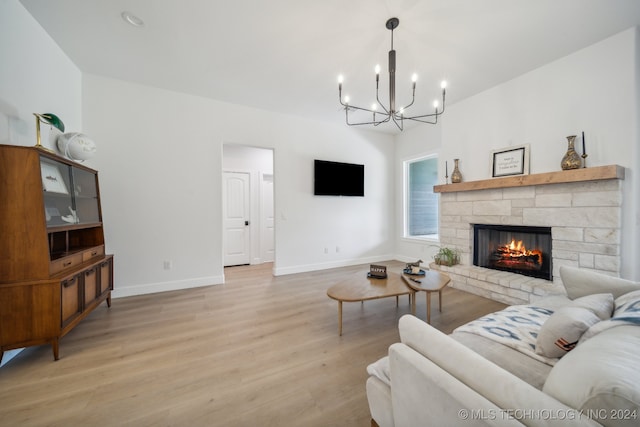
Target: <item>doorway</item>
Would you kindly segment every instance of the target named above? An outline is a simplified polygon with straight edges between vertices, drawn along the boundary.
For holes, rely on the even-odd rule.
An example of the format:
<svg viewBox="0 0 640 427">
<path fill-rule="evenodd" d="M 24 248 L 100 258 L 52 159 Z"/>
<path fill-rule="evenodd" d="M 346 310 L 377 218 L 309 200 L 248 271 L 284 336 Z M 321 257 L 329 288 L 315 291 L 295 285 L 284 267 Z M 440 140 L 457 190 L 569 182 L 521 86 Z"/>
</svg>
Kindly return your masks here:
<svg viewBox="0 0 640 427">
<path fill-rule="evenodd" d="M 223 189 L 222 193 L 223 225 L 223 266 L 252 265 L 273 262 L 275 258 L 274 184 L 273 161 L 273 150 L 232 144 L 223 144 Z"/>
</svg>

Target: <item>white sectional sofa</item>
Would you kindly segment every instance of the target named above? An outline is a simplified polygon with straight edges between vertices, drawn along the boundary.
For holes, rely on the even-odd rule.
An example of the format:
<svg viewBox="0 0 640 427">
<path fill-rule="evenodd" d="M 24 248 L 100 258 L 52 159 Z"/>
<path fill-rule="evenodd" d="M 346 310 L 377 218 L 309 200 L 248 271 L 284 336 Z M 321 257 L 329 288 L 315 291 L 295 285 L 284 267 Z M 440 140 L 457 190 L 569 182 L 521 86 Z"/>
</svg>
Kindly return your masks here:
<svg viewBox="0 0 640 427">
<path fill-rule="evenodd" d="M 573 268 L 563 267 L 559 270 L 568 295 L 549 297 L 528 306 L 513 306 L 502 312 L 483 317 L 446 335 L 411 315 L 404 315 L 399 322 L 401 342 L 391 345 L 388 355 L 368 366 L 367 395 L 373 424 L 385 427 L 509 425 L 548 426 L 640 426 L 640 284 Z M 490 332 L 480 334 L 473 332 L 483 329 Z M 510 341 L 527 341 L 512 345 Z M 497 331 L 497 340 L 490 336 Z"/>
</svg>

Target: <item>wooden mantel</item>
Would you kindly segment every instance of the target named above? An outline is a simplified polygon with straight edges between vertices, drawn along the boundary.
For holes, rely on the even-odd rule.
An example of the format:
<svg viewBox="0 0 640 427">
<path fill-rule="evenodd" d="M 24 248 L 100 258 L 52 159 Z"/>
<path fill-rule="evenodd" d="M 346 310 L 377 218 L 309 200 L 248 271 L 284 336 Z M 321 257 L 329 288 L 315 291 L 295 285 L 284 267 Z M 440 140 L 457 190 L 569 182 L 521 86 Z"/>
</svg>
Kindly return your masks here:
<svg viewBox="0 0 640 427">
<path fill-rule="evenodd" d="M 521 175 L 466 182 L 451 184 L 436 185 L 432 188 L 435 193 L 442 193 L 468 191 L 524 186 L 528 186 L 575 182 L 618 179 L 624 179 L 625 171 L 624 167 L 617 165 L 610 165 L 606 166 L 593 167 L 570 170 L 527 175 Z"/>
</svg>

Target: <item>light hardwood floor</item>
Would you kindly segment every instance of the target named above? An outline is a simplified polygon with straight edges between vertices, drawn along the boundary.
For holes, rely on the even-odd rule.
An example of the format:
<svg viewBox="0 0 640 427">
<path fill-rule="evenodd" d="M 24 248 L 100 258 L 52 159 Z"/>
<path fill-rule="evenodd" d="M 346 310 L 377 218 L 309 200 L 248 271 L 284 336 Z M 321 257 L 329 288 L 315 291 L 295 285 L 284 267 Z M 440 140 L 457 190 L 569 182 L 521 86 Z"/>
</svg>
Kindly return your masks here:
<svg viewBox="0 0 640 427">
<path fill-rule="evenodd" d="M 408 297 L 401 297 L 397 308 L 395 298 L 344 304 L 344 328 L 342 337 L 338 336 L 337 302 L 326 297 L 326 289 L 345 275 L 369 266 L 349 267 L 272 278 L 270 265 L 225 268 L 225 285 L 116 299 L 109 310 L 104 303 L 60 342 L 60 361 L 54 362 L 50 346 L 28 348 L 0 370 L 0 426 L 370 426 L 370 419 L 365 391 L 366 366 L 386 354 L 390 344 L 398 341 L 397 319 L 410 311 Z M 443 292 L 443 313 L 437 311 L 437 301 L 433 301 L 432 325 L 447 333 L 459 325 L 487 313 L 503 309 L 502 304 L 447 287 Z M 417 294 L 417 315 L 424 320 L 426 311 L 424 294 Z M 400 270 L 404 264 L 392 261 L 383 264 Z"/>
</svg>

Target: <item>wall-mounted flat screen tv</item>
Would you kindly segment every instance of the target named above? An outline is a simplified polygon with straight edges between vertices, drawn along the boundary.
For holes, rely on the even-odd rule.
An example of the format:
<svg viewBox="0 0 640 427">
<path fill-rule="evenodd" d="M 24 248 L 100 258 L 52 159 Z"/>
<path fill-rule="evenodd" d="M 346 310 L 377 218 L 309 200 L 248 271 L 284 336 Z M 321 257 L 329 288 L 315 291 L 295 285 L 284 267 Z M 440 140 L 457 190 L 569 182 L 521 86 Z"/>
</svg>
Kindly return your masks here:
<svg viewBox="0 0 640 427">
<path fill-rule="evenodd" d="M 364 165 L 320 160 L 314 160 L 314 195 L 325 196 L 353 196 L 364 197 Z"/>
</svg>

